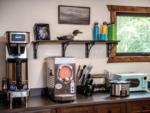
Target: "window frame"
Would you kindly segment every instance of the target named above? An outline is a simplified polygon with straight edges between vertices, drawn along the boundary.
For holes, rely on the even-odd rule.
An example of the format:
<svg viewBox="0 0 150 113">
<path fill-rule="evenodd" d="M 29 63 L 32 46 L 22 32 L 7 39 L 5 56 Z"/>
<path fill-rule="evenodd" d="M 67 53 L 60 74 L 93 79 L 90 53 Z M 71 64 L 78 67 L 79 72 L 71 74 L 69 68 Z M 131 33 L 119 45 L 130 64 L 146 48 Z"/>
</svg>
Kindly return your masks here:
<svg viewBox="0 0 150 113">
<path fill-rule="evenodd" d="M 144 53 L 142 54 L 143 53 L 139 54 L 127 54 L 129 53 L 122 54 L 118 54 L 117 51 L 117 45 L 113 45 L 109 53 L 108 59 L 108 63 L 119 62 L 150 62 L 150 55 Z M 144 14 L 149 15 L 150 13 L 150 7 L 146 7 L 130 6 L 125 6 L 111 5 L 107 5 L 107 7 L 110 12 L 110 17 L 111 23 L 116 23 L 117 19 L 117 14 L 119 13 L 134 14 Z"/>
</svg>

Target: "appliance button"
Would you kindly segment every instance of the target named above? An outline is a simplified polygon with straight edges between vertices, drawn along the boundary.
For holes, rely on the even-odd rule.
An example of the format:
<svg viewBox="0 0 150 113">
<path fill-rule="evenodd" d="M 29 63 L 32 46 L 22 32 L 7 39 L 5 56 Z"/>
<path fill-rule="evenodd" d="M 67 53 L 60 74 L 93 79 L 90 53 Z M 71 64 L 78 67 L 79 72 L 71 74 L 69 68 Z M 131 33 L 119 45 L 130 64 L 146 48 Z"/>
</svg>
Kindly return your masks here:
<svg viewBox="0 0 150 113">
<path fill-rule="evenodd" d="M 59 83 L 55 85 L 56 90 L 57 89 L 61 89 L 62 88 L 62 84 Z"/>
</svg>

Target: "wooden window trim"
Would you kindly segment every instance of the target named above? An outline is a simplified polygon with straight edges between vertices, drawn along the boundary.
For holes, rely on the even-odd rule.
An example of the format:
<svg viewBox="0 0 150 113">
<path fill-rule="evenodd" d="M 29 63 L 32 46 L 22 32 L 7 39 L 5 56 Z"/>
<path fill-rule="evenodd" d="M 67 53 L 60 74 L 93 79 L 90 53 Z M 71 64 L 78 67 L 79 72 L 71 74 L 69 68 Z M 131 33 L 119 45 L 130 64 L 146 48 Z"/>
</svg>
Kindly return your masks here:
<svg viewBox="0 0 150 113">
<path fill-rule="evenodd" d="M 111 23 L 116 23 L 117 17 L 117 13 L 137 13 L 150 14 L 150 7 L 146 7 L 130 6 L 125 6 L 111 5 L 107 5 L 107 7 L 110 12 L 110 17 Z M 108 63 L 121 62 L 150 62 L 150 56 L 118 56 L 116 55 L 117 51 L 117 45 L 114 45 L 114 46 L 109 53 L 110 53 L 108 59 Z"/>
</svg>

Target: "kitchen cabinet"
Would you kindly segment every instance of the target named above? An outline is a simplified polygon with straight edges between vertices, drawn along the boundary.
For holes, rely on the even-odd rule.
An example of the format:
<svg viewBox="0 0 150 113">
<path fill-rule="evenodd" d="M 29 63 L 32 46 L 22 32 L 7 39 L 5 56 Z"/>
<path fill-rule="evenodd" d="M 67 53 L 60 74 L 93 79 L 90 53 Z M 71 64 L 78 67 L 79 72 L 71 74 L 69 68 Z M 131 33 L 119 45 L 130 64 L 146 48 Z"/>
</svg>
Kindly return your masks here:
<svg viewBox="0 0 150 113">
<path fill-rule="evenodd" d="M 22 112 L 25 113 L 53 113 L 49 111 L 38 112 L 34 111 L 36 112 Z"/>
<path fill-rule="evenodd" d="M 107 46 L 107 55 L 108 57 L 111 50 L 114 46 L 115 45 L 117 45 L 119 41 L 101 41 L 85 40 L 35 40 L 37 41 L 32 41 L 33 47 L 33 55 L 34 53 L 33 57 L 36 59 L 37 59 L 38 49 L 39 45 L 44 44 L 61 44 L 62 56 L 63 57 L 65 57 L 65 52 L 69 44 L 73 44 L 80 45 L 78 44 L 82 45 L 85 45 L 85 57 L 88 58 L 89 56 L 90 51 L 92 47 L 96 44 L 106 44 Z"/>
<path fill-rule="evenodd" d="M 56 110 L 55 109 L 48 109 L 48 110 L 45 110 L 45 109 L 43 110 L 42 108 L 41 110 L 32 110 L 32 111 L 21 112 L 21 113 L 56 113 Z M 20 113 L 20 112 L 19 113 Z"/>
<path fill-rule="evenodd" d="M 73 107 L 65 108 L 61 108 L 57 110 L 57 113 L 96 113 L 94 110 L 93 106 L 85 106 L 83 107 Z"/>
<path fill-rule="evenodd" d="M 62 108 L 57 110 L 57 113 L 126 113 L 126 111 L 125 104 L 121 103 L 117 104 L 111 104 L 97 105 L 93 106 L 79 107 L 64 108 Z"/>
<path fill-rule="evenodd" d="M 146 101 L 139 101 L 131 102 L 127 103 L 127 113 L 150 113 L 150 101 L 148 100 L 144 100 Z"/>
<path fill-rule="evenodd" d="M 121 103 L 117 104 L 111 104 L 99 105 L 94 108 L 98 111 L 95 113 L 126 113 L 126 111 L 125 104 Z"/>
</svg>

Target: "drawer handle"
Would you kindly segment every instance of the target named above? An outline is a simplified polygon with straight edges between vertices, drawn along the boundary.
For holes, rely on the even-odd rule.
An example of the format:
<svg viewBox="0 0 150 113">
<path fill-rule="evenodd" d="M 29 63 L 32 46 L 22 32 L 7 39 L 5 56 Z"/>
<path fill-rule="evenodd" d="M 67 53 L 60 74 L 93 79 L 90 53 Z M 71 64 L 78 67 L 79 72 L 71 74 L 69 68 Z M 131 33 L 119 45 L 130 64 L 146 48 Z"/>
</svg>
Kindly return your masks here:
<svg viewBox="0 0 150 113">
<path fill-rule="evenodd" d="M 108 113 L 112 113 L 112 111 L 110 110 L 108 110 Z"/>
</svg>

